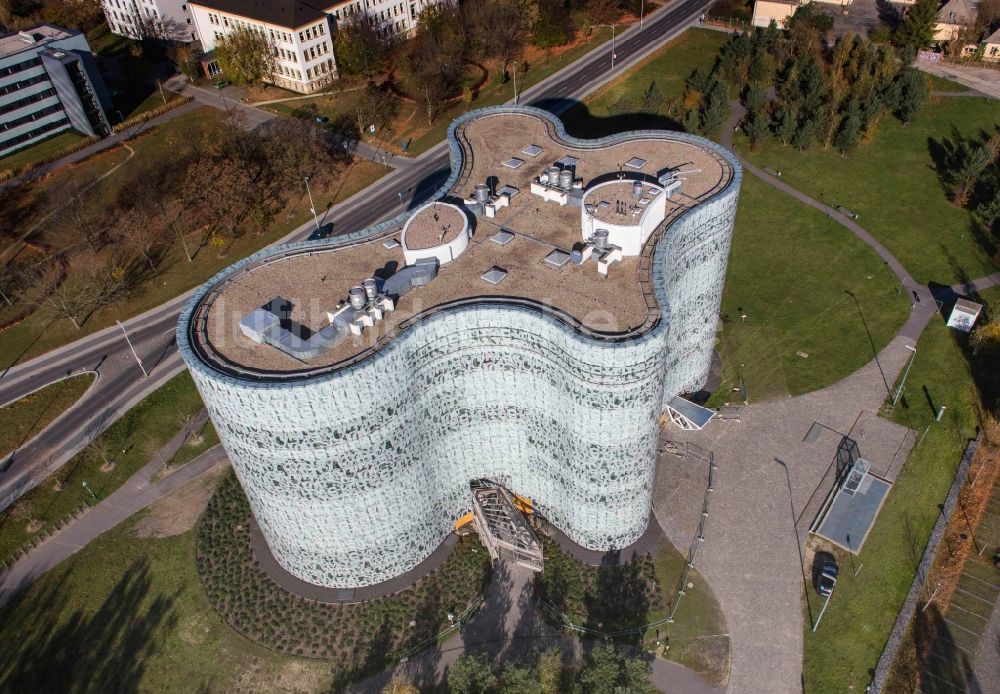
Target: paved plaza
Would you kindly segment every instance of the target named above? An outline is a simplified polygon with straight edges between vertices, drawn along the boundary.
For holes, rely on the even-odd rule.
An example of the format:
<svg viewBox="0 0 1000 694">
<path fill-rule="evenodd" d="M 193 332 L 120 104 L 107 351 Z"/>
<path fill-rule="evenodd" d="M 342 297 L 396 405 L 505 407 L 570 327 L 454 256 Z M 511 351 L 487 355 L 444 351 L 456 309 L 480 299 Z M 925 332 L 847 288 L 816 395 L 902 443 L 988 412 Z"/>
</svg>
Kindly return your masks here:
<svg viewBox="0 0 1000 694">
<path fill-rule="evenodd" d="M 717 470 L 708 523 L 695 565 L 710 583 L 726 616 L 731 637 L 732 660 L 729 691 L 734 693 L 773 692 L 801 693 L 803 633 L 801 605 L 803 553 L 809 527 L 832 484 L 831 469 L 843 434 L 858 441 L 861 456 L 872 463 L 872 471 L 894 479 L 914 442 L 911 430 L 875 416 L 888 393 L 879 366 L 890 384 L 903 367 L 914 339 L 900 335 L 881 351 L 879 357 L 849 377 L 825 389 L 794 398 L 746 406 L 739 421 L 712 420 L 704 430 L 690 432 L 667 426 L 662 436 L 682 444 L 689 442 L 714 452 Z M 659 459 L 653 511 L 671 542 L 683 550 L 690 546 L 699 519 L 708 466 L 691 456 L 679 457 L 663 451 Z M 807 435 L 818 421 L 823 431 L 813 439 Z"/>
</svg>

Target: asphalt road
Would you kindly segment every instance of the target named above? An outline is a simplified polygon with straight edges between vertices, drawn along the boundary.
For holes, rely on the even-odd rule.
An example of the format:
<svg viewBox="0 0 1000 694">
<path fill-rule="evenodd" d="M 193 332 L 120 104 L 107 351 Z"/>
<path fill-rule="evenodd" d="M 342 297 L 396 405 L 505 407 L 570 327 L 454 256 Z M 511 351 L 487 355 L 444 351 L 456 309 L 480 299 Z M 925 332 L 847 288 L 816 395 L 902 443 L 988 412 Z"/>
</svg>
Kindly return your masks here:
<svg viewBox="0 0 1000 694">
<path fill-rule="evenodd" d="M 190 292 L 124 323 L 134 346 L 150 376 L 146 379 L 133 357 L 120 328 L 113 326 L 0 373 L 0 406 L 78 371 L 95 371 L 99 377 L 78 404 L 56 419 L 42 434 L 24 443 L 0 464 L 0 509 L 4 508 L 67 461 L 121 415 L 184 367 L 173 341 L 179 313 Z M 603 44 L 574 63 L 522 93 L 519 103 L 537 106 L 559 114 L 695 22 L 712 0 L 676 0 L 646 17 L 643 28 L 633 27 L 619 36 L 615 46 L 615 70 L 611 71 L 611 43 Z M 398 214 L 406 206 L 414 207 L 428 198 L 449 174 L 448 148 L 444 142 L 402 165 L 370 187 L 328 211 L 322 222 L 333 224 L 334 234 L 358 230 Z M 205 104 L 222 107 L 221 97 L 200 88 L 190 95 Z M 304 240 L 314 227 L 308 222 L 291 233 L 282 242 Z M 273 118 L 245 105 L 228 103 L 262 122 Z"/>
</svg>

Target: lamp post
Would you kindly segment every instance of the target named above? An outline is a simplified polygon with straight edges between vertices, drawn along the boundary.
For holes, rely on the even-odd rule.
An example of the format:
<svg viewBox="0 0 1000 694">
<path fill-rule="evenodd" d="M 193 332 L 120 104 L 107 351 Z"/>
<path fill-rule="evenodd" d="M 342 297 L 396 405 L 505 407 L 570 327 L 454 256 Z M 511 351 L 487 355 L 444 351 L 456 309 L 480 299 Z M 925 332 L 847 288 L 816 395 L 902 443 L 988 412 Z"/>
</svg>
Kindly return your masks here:
<svg viewBox="0 0 1000 694">
<path fill-rule="evenodd" d="M 82 485 L 92 496 L 95 500 L 98 499 L 96 495 L 89 486 L 87 482 L 88 481 L 83 480 Z"/>
<path fill-rule="evenodd" d="M 309 176 L 304 176 L 305 185 L 307 189 L 307 193 L 309 198 L 310 204 L 310 210 L 312 213 L 314 218 L 314 222 L 317 230 L 320 228 L 313 198 L 311 193 L 311 189 L 309 185 Z"/>
<path fill-rule="evenodd" d="M 116 321 L 117 325 L 121 328 L 125 337 L 127 343 L 137 363 L 142 371 L 145 378 L 148 378 L 148 374 L 129 337 L 124 325 L 120 321 Z"/>
<path fill-rule="evenodd" d="M 611 28 L 612 30 L 612 41 L 611 64 L 611 70 L 614 71 L 614 65 L 616 57 L 615 42 L 616 29 L 616 25 L 603 24 L 597 26 Z"/>
<path fill-rule="evenodd" d="M 640 7 L 640 28 L 641 30 L 643 26 L 644 10 L 644 0 L 641 0 Z"/>
<path fill-rule="evenodd" d="M 513 74 L 514 100 L 515 107 L 518 103 L 517 77 L 518 63 L 515 59 L 512 63 L 514 67 Z"/>
<path fill-rule="evenodd" d="M 911 350 L 913 354 L 909 360 L 902 379 L 891 402 L 894 408 L 901 396 L 909 372 L 916 355 L 916 348 L 907 344 L 907 349 Z"/>
</svg>

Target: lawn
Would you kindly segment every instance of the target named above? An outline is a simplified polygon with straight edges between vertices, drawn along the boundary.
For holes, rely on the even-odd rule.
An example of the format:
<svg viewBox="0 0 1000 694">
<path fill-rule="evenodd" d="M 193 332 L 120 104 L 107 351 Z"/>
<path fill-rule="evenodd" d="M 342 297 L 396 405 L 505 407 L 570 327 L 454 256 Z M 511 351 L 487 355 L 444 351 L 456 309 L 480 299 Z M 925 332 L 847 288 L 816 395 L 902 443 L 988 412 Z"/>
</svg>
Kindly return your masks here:
<svg viewBox="0 0 1000 694">
<path fill-rule="evenodd" d="M 930 74 L 926 74 L 929 87 L 932 92 L 936 91 L 945 92 L 964 92 L 970 89 L 964 85 L 954 81 Z"/>
<path fill-rule="evenodd" d="M 149 460 L 183 425 L 186 419 L 202 409 L 202 402 L 189 374 L 185 371 L 162 386 L 127 412 L 98 437 L 95 444 L 76 455 L 54 474 L 18 500 L 0 519 L 0 560 L 4 560 L 44 531 L 50 530 L 69 514 L 85 505 L 92 505 L 117 489 Z M 179 452 L 180 460 L 169 462 L 175 466 L 188 460 L 216 443 L 212 435 L 204 435 L 199 445 L 185 447 Z M 104 456 L 115 465 L 109 471 Z M 85 480 L 90 489 L 82 487 Z"/>
<path fill-rule="evenodd" d="M 866 322 L 877 350 L 889 342 L 907 318 L 909 307 L 905 294 L 897 294 L 898 282 L 872 250 L 843 227 L 750 175 L 743 178 L 722 305 L 722 324 L 718 340 L 724 371 L 723 383 L 711 401 L 715 406 L 729 399 L 733 386 L 745 385 L 751 402 L 807 393 L 833 383 L 851 374 L 873 358 L 873 349 L 865 329 Z M 846 290 L 856 293 L 865 321 L 854 301 Z"/>
<path fill-rule="evenodd" d="M 811 611 L 805 613 L 804 668 L 806 692 L 863 691 L 867 684 L 913 578 L 914 572 L 955 474 L 968 439 L 975 436 L 978 400 L 972 374 L 959 343 L 965 339 L 946 327 L 942 319 L 934 318 L 918 342 L 917 355 L 907 381 L 906 393 L 891 418 L 926 436 L 908 458 L 861 552 L 853 561 L 844 552 L 837 552 L 841 569 L 835 593 L 816 633 L 811 633 L 810 618 L 817 614 L 818 599 L 810 597 Z M 994 306 L 1000 305 L 1000 290 L 985 292 L 985 298 Z M 948 406 L 941 422 L 935 422 L 934 410 L 941 405 Z"/>
<path fill-rule="evenodd" d="M 187 262 L 176 243 L 170 248 L 172 256 L 163 263 L 156 278 L 122 301 L 97 312 L 86 321 L 80 331 L 75 330 L 68 320 L 50 321 L 36 313 L 0 334 L 0 369 L 73 341 L 102 328 L 157 306 L 198 285 L 237 260 L 279 240 L 311 217 L 305 188 L 279 216 L 269 230 L 262 235 L 246 234 L 227 247 L 223 256 L 213 248 L 203 249 L 191 263 Z M 207 118 L 222 118 L 222 113 L 208 108 L 198 108 L 146 133 L 133 145 L 136 151 L 135 160 L 124 165 L 142 166 L 144 161 L 157 161 L 169 156 L 172 140 L 189 126 Z M 356 160 L 325 188 L 313 187 L 317 208 L 321 211 L 348 198 L 388 172 L 386 168 L 365 160 Z M 46 201 L 59 193 L 48 184 L 45 193 L 29 191 L 23 204 L 31 209 L 25 212 L 19 226 L 28 227 L 47 212 Z M 99 183 L 95 195 L 114 195 L 118 187 L 117 172 Z"/>
<path fill-rule="evenodd" d="M 242 511 L 221 502 L 233 496 L 224 494 L 211 502 L 222 515 L 206 512 L 197 530 L 191 528 L 197 514 L 174 510 L 175 520 L 165 520 L 163 511 L 177 508 L 181 490 L 98 538 L 37 581 L 22 596 L 0 610 L 0 638 L 8 646 L 0 656 L 0 679 L 5 690 L 26 692 L 89 691 L 189 692 L 194 691 L 344 691 L 332 678 L 343 673 L 353 656 L 368 654 L 371 669 L 380 669 L 399 654 L 394 649 L 368 651 L 392 629 L 406 643 L 417 638 L 428 624 L 447 624 L 448 598 L 478 592 L 487 555 L 474 537 L 462 541 L 443 567 L 412 588 L 388 598 L 350 606 L 333 606 L 314 603 L 286 594 L 271 584 L 242 549 L 225 562 L 202 541 L 207 536 L 237 538 L 245 544 L 246 501 Z M 229 626 L 215 609 L 226 594 L 233 597 L 223 605 L 227 616 L 261 624 L 258 636 L 268 641 L 275 650 L 251 641 Z M 326 659 L 308 659 L 282 653 L 304 642 Z M 216 602 L 210 600 L 198 571 L 199 562 L 210 574 Z M 240 490 L 230 472 L 220 490 Z M 159 532 L 166 537 L 150 536 L 149 527 L 154 515 Z M 208 497 L 204 495 L 194 510 L 199 513 Z M 221 536 L 219 521 L 229 524 Z M 187 524 L 176 521 L 177 514 L 188 519 Z"/>
<path fill-rule="evenodd" d="M 7 170 L 17 171 L 30 164 L 47 159 L 74 144 L 83 140 L 85 136 L 70 128 L 29 147 L 19 150 L 0 159 L 0 171 Z"/>
<path fill-rule="evenodd" d="M 696 67 L 708 71 L 714 64 L 717 51 L 730 38 L 727 34 L 706 29 L 692 28 L 670 42 L 623 75 L 602 87 L 562 115 L 568 131 L 578 137 L 599 137 L 624 130 L 648 128 L 680 130 L 680 125 L 671 115 L 671 107 L 678 103 L 683 92 L 685 80 Z M 649 108 L 644 103 L 644 95 L 654 81 L 666 100 L 656 108 Z"/>
<path fill-rule="evenodd" d="M 905 126 L 887 115 L 880 120 L 874 138 L 843 158 L 834 151 L 814 148 L 803 153 L 769 138 L 758 153 L 751 153 L 742 135 L 735 140 L 740 153 L 756 164 L 780 170 L 784 181 L 828 205 L 842 205 L 861 216 L 857 221 L 890 249 L 917 281 L 950 284 L 998 271 L 996 240 L 983 237 L 968 211 L 951 206 L 936 169 L 934 156 L 943 141 L 953 139 L 956 132 L 968 137 L 993 134 L 1000 123 L 1000 105 L 996 101 L 970 97 L 952 98 L 942 97 L 929 100 L 915 121 Z"/>
<path fill-rule="evenodd" d="M 93 374 L 88 373 L 61 380 L 0 408 L 0 418 L 5 423 L 0 433 L 0 460 L 33 437 L 78 400 L 93 382 Z"/>
<path fill-rule="evenodd" d="M 664 622 L 676 593 L 686 558 L 666 540 L 654 553 L 635 558 L 624 565 L 593 567 L 574 560 L 544 534 L 539 536 L 543 544 L 545 568 L 536 578 L 536 593 L 547 603 L 546 616 L 557 624 L 561 623 L 552 612 L 553 608 L 574 624 L 600 632 L 643 631 L 642 645 L 651 651 L 664 646 L 663 657 L 693 669 L 710 682 L 723 687 L 728 676 L 729 648 L 725 618 L 710 587 L 697 571 L 692 570 L 687 578 L 690 584 L 675 613 L 673 623 Z M 617 637 L 627 643 L 637 643 L 639 639 L 636 632 Z M 655 627 L 643 630 L 645 624 L 660 623 Z"/>
<path fill-rule="evenodd" d="M 0 680 L 8 691 L 142 691 L 153 692 L 234 691 L 323 691 L 330 685 L 329 664 L 277 654 L 244 638 L 223 623 L 208 601 L 195 567 L 195 530 L 163 538 L 138 538 L 133 527 L 146 515 L 146 511 L 100 537 L 34 583 L 28 591 L 0 612 L 0 637 L 7 646 L 0 656 Z"/>
</svg>

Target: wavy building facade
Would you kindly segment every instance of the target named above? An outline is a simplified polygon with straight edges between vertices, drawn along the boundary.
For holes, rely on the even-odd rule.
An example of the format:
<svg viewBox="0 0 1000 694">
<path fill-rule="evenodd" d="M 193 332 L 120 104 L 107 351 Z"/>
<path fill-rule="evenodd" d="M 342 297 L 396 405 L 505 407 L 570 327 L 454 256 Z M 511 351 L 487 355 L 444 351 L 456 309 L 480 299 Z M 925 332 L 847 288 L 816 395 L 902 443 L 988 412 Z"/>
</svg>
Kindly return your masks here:
<svg viewBox="0 0 1000 694">
<path fill-rule="evenodd" d="M 182 313 L 177 339 L 269 547 L 285 570 L 313 584 L 346 588 L 375 584 L 411 570 L 434 550 L 472 506 L 471 481 L 488 478 L 533 502 L 535 510 L 585 548 L 604 551 L 628 546 L 643 534 L 649 517 L 659 419 L 680 394 L 701 388 L 709 370 L 740 182 L 740 166 L 731 154 L 707 140 L 678 133 L 642 130 L 597 140 L 572 139 L 552 115 L 534 109 L 497 107 L 468 113 L 450 128 L 452 174 L 430 203 L 380 225 L 338 238 L 270 248 L 228 268 L 197 291 Z"/>
</svg>

